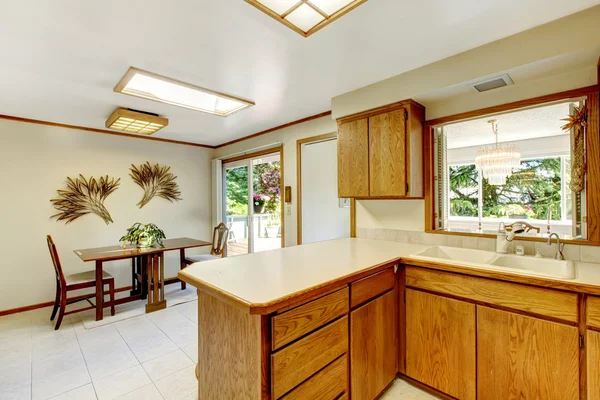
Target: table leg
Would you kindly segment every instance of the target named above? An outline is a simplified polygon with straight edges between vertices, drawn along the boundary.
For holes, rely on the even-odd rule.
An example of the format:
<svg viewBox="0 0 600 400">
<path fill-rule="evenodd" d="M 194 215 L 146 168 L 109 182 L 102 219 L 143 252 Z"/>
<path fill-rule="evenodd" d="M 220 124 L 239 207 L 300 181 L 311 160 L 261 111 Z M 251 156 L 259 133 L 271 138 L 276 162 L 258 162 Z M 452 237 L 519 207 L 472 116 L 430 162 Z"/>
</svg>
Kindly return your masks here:
<svg viewBox="0 0 600 400">
<path fill-rule="evenodd" d="M 180 270 L 183 270 L 187 266 L 185 263 L 185 249 L 180 249 Z M 181 289 L 184 290 L 186 289 L 186 282 L 181 281 Z"/>
<path fill-rule="evenodd" d="M 166 308 L 166 301 L 164 298 L 164 253 L 161 253 L 147 256 L 148 303 L 146 306 L 146 313 L 155 311 Z"/>
<path fill-rule="evenodd" d="M 103 319 L 103 280 L 102 278 L 103 274 L 102 265 L 102 261 L 98 260 L 96 262 L 96 266 L 95 270 L 96 274 L 96 321 L 99 321 Z"/>
</svg>

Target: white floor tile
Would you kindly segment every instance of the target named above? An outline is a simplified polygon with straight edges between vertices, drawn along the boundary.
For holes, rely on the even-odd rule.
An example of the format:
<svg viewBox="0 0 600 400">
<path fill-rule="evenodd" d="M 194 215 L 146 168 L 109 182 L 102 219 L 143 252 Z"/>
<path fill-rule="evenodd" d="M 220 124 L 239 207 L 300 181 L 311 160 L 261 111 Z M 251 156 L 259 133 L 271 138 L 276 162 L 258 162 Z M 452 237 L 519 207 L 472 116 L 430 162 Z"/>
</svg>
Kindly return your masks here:
<svg viewBox="0 0 600 400">
<path fill-rule="evenodd" d="M 1 356 L 0 371 L 0 392 L 18 388 L 31 383 L 31 338 L 28 337 L 24 338 L 15 338 L 0 340 L 0 352 Z"/>
<path fill-rule="evenodd" d="M 142 367 L 139 365 L 128 369 L 94 382 L 94 386 L 99 400 L 112 400 L 147 385 L 152 383 Z"/>
<path fill-rule="evenodd" d="M 183 348 L 183 350 L 190 359 L 196 364 L 198 363 L 198 343 L 196 342 L 194 343 L 189 345 Z"/>
<path fill-rule="evenodd" d="M 84 348 L 82 350 L 92 380 L 96 381 L 140 364 L 137 359 L 122 338 L 120 336 L 112 342 L 102 342 L 94 347 Z"/>
<path fill-rule="evenodd" d="M 95 400 L 97 399 L 94 388 L 92 384 L 88 384 L 59 395 L 55 397 L 51 398 L 51 400 Z"/>
<path fill-rule="evenodd" d="M 198 393 L 198 391 L 194 392 L 189 395 L 182 398 L 181 400 L 199 400 Z"/>
<path fill-rule="evenodd" d="M 150 384 L 117 398 L 120 400 L 164 400 L 160 393 L 157 389 L 154 384 Z"/>
<path fill-rule="evenodd" d="M 80 324 L 79 324 L 74 328 L 80 345 L 82 349 L 94 347 L 106 343 L 122 340 L 121 336 L 113 325 L 105 326 L 93 329 L 87 330 Z"/>
<path fill-rule="evenodd" d="M 198 304 L 197 300 L 192 302 L 186 303 L 175 306 L 172 308 L 174 309 L 183 315 L 197 324 L 198 320 Z"/>
<path fill-rule="evenodd" d="M 390 387 L 379 399 L 386 400 L 435 400 L 436 398 L 421 390 L 411 385 L 407 382 L 403 380 L 396 379 Z"/>
<path fill-rule="evenodd" d="M 155 384 L 162 395 L 166 400 L 179 400 L 186 396 L 190 395 L 198 390 L 198 382 L 195 375 L 195 366 L 194 365 L 159 380 Z"/>
<path fill-rule="evenodd" d="M 0 387 L 0 399 L 5 400 L 31 400 L 31 385 L 27 383 L 27 385 L 16 388 L 9 389 L 3 390 Z"/>
<path fill-rule="evenodd" d="M 155 381 L 179 371 L 194 364 L 190 359 L 183 351 L 179 349 L 154 359 L 141 364 L 147 373 L 151 380 Z"/>
<path fill-rule="evenodd" d="M 67 328 L 61 327 L 61 329 L 50 334 L 46 334 L 35 337 L 32 341 L 32 359 L 34 363 L 43 361 L 60 355 L 72 351 L 79 349 L 79 344 L 73 328 Z"/>
<path fill-rule="evenodd" d="M 151 321 L 173 341 L 179 348 L 183 348 L 197 341 L 198 329 L 196 324 L 171 307 L 148 315 Z"/>
<path fill-rule="evenodd" d="M 81 351 L 77 349 L 40 362 L 34 362 L 32 370 L 32 396 L 34 400 L 39 399 L 46 399 L 84 385 L 91 381 Z"/>
<path fill-rule="evenodd" d="M 177 349 L 177 347 L 161 330 L 144 315 L 127 321 L 120 322 L 114 325 L 140 362 L 144 362 L 169 353 Z"/>
</svg>

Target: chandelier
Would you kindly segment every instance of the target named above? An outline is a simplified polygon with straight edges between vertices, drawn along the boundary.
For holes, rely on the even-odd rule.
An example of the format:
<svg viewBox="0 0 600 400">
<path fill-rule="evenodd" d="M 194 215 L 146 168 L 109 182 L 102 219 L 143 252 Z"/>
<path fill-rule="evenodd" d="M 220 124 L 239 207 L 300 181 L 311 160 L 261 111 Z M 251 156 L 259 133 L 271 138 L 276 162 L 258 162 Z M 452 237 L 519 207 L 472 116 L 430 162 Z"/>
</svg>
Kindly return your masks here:
<svg viewBox="0 0 600 400">
<path fill-rule="evenodd" d="M 491 125 L 495 138 L 495 145 L 490 147 L 485 147 L 478 151 L 475 160 L 476 166 L 482 173 L 483 177 L 487 179 L 490 185 L 505 185 L 507 177 L 511 176 L 514 168 L 518 168 L 520 165 L 521 154 L 519 148 L 515 145 L 498 146 L 498 125 L 496 119 L 488 120 Z"/>
</svg>

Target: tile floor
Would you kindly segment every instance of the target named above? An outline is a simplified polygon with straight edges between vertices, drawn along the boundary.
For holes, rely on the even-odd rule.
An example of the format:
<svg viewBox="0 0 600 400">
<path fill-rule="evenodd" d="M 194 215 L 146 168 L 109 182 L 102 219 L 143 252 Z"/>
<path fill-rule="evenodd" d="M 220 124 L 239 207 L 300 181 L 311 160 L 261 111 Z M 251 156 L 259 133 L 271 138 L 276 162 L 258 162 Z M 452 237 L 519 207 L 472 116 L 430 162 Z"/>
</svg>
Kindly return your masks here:
<svg viewBox="0 0 600 400">
<path fill-rule="evenodd" d="M 47 308 L 0 317 L 0 399 L 5 400 L 47 399 L 62 400 L 70 399 L 77 400 L 97 399 L 186 400 L 198 399 L 195 366 L 197 359 L 197 302 L 193 301 L 153 313 L 139 316 L 89 330 L 85 329 L 78 314 L 65 317 L 59 331 L 53 331 L 53 324 L 49 320 L 51 309 Z M 406 382 L 397 380 L 381 399 L 388 400 L 432 400 L 431 396 L 411 386 Z"/>
</svg>

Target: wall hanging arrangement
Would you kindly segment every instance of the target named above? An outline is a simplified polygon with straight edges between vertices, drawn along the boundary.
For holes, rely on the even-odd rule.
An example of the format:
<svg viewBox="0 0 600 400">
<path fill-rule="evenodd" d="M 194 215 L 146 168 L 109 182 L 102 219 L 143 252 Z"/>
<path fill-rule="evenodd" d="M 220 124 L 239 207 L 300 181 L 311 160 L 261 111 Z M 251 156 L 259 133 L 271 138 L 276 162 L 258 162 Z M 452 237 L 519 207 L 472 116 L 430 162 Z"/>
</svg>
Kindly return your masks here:
<svg viewBox="0 0 600 400">
<path fill-rule="evenodd" d="M 571 170 L 571 177 L 570 188 L 573 192 L 578 193 L 584 189 L 585 185 L 584 177 L 586 172 L 585 133 L 584 135 L 587 124 L 587 105 L 585 104 L 579 108 L 575 107 L 572 115 L 562 120 L 568 122 L 561 128 L 566 131 L 573 129 L 573 158 Z"/>
<path fill-rule="evenodd" d="M 148 162 L 138 167 L 132 164 L 130 170 L 130 176 L 144 191 L 144 195 L 141 201 L 137 205 L 140 209 L 146 205 L 151 199 L 157 196 L 172 202 L 182 200 L 178 184 L 176 182 L 176 176 L 170 172 L 170 166 L 162 166 L 158 163 L 153 166 Z"/>
<path fill-rule="evenodd" d="M 59 197 L 51 200 L 53 206 L 60 212 L 50 217 L 55 218 L 59 221 L 65 220 L 67 224 L 82 216 L 90 213 L 94 213 L 103 219 L 107 225 L 113 222 L 109 212 L 104 205 L 106 198 L 117 189 L 120 183 L 120 178 L 116 180 L 107 176 L 101 177 L 97 180 L 92 176 L 88 181 L 81 173 L 77 178 L 73 179 L 68 176 L 66 182 L 67 190 L 57 190 Z"/>
</svg>

